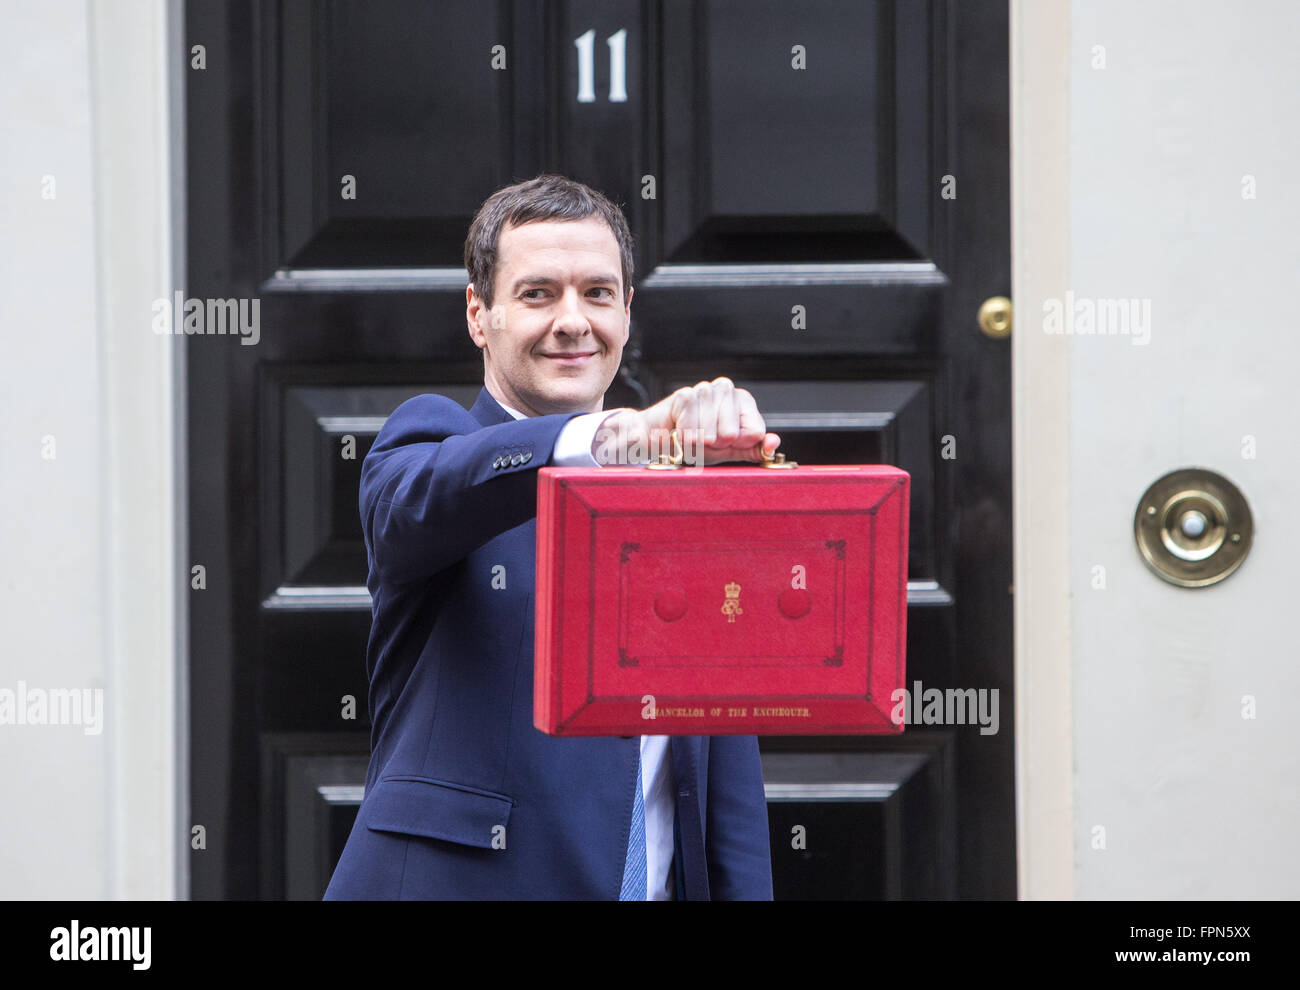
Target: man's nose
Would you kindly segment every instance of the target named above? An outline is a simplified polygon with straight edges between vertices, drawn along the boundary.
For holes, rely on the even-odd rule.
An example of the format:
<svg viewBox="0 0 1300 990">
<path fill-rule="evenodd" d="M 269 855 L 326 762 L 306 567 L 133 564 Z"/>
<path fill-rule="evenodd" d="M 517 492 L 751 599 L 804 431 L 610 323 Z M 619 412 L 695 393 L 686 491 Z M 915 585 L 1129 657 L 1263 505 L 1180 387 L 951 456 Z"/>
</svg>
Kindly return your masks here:
<svg viewBox="0 0 1300 990">
<path fill-rule="evenodd" d="M 569 287 L 563 293 L 558 311 L 554 321 L 554 330 L 558 333 L 563 333 L 576 336 L 585 336 L 591 332 L 591 326 L 582 309 L 581 298 L 575 288 Z"/>
</svg>

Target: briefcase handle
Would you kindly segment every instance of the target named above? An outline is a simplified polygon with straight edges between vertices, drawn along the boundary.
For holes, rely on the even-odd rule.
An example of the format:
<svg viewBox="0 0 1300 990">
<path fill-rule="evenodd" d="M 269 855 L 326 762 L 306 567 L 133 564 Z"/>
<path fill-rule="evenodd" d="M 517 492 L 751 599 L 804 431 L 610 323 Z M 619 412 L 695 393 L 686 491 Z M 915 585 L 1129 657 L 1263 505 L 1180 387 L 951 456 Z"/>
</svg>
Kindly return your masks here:
<svg viewBox="0 0 1300 990">
<path fill-rule="evenodd" d="M 673 429 L 670 435 L 673 447 L 673 454 L 662 453 L 658 455 L 658 461 L 646 464 L 647 469 L 662 470 L 676 470 L 684 467 L 684 450 L 679 429 Z M 794 461 L 788 461 L 783 453 L 774 452 L 770 454 L 764 450 L 762 454 L 762 466 L 767 468 L 782 469 L 790 469 L 797 468 L 798 464 Z"/>
</svg>

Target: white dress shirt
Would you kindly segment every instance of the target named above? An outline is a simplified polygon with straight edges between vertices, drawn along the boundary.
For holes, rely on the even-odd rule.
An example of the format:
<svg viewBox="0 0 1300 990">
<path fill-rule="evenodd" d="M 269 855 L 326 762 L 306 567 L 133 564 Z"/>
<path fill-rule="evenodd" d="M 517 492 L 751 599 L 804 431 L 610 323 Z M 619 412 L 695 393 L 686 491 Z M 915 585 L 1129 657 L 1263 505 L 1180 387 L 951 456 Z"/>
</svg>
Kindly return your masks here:
<svg viewBox="0 0 1300 990">
<path fill-rule="evenodd" d="M 640 736 L 647 866 L 647 900 L 671 900 L 673 879 L 670 869 L 674 847 L 673 830 L 675 777 L 670 756 L 670 736 Z M 549 463 L 553 466 L 600 467 L 591 452 L 597 428 L 615 409 L 577 416 L 566 423 L 559 434 Z M 516 421 L 526 418 L 524 414 L 496 400 Z"/>
</svg>

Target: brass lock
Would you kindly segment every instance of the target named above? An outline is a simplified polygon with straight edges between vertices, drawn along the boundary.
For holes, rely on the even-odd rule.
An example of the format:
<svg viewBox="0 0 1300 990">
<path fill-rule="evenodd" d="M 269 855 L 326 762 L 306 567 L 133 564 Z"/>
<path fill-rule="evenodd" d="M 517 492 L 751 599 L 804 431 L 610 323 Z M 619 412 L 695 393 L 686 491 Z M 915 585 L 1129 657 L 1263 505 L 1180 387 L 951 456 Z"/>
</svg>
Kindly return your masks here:
<svg viewBox="0 0 1300 990">
<path fill-rule="evenodd" d="M 675 429 L 671 431 L 670 437 L 673 447 L 672 454 L 662 453 L 658 455 L 658 460 L 647 464 L 647 469 L 662 470 L 674 470 L 679 469 L 683 466 L 684 458 L 684 451 L 679 430 Z"/>
<path fill-rule="evenodd" d="M 670 434 L 673 450 L 672 454 L 662 453 L 658 455 L 658 460 L 647 464 L 647 469 L 662 470 L 673 470 L 680 469 L 684 462 L 684 451 L 679 430 L 673 429 Z M 785 455 L 781 453 L 768 453 L 764 450 L 762 454 L 762 467 L 781 469 L 792 469 L 798 466 L 797 462 L 786 460 Z"/>
<path fill-rule="evenodd" d="M 775 452 L 771 454 L 762 449 L 762 466 L 767 468 L 782 469 L 788 469 L 797 468 L 798 463 L 794 461 L 788 461 L 783 453 Z"/>
<path fill-rule="evenodd" d="M 1150 570 L 1165 581 L 1183 587 L 1205 587 L 1223 580 L 1238 568 L 1249 551 L 1253 535 L 1253 521 L 1249 506 L 1239 489 L 1225 477 L 1206 469 L 1182 469 L 1167 474 L 1152 484 L 1139 501 L 1134 521 L 1135 540 L 1144 561 Z"/>
<path fill-rule="evenodd" d="M 1004 296 L 996 296 L 988 299 L 982 304 L 978 312 L 978 321 L 980 328 L 985 335 L 994 339 L 1003 339 L 1010 335 L 1012 327 L 1012 317 L 1013 309 L 1011 300 Z"/>
</svg>

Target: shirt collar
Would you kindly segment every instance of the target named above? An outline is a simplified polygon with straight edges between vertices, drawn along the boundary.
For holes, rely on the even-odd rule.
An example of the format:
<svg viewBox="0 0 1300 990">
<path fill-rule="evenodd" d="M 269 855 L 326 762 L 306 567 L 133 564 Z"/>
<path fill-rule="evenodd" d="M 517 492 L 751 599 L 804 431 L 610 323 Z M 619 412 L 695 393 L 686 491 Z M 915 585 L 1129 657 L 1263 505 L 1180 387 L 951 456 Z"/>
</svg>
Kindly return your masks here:
<svg viewBox="0 0 1300 990">
<path fill-rule="evenodd" d="M 527 418 L 525 414 L 514 409 L 498 400 L 498 404 L 516 420 L 520 420 Z"/>
</svg>

